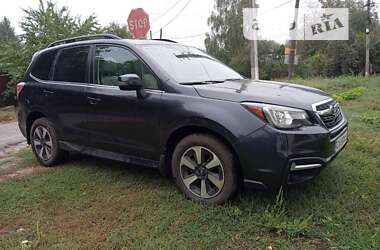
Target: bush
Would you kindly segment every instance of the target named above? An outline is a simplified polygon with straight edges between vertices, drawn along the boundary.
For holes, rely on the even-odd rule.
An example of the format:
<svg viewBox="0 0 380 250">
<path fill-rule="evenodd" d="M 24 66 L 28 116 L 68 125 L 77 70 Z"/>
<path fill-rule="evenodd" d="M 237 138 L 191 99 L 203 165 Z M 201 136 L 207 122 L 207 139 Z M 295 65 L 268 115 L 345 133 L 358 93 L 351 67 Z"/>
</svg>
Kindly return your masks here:
<svg viewBox="0 0 380 250">
<path fill-rule="evenodd" d="M 361 87 L 358 87 L 351 89 L 347 91 L 343 92 L 339 94 L 335 94 L 334 97 L 338 102 L 342 102 L 350 100 L 354 100 L 360 97 L 365 93 L 366 89 L 367 88 Z"/>
</svg>

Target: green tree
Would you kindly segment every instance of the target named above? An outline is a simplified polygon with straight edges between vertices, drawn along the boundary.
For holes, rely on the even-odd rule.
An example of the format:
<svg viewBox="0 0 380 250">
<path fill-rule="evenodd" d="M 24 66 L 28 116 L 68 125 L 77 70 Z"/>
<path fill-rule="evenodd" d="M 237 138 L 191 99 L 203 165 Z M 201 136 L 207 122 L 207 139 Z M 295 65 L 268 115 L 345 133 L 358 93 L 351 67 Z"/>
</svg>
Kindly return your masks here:
<svg viewBox="0 0 380 250">
<path fill-rule="evenodd" d="M 320 0 L 323 8 L 338 8 L 342 7 L 349 8 L 350 19 L 349 28 L 349 41 L 303 41 L 299 42 L 298 50 L 301 57 L 301 63 L 297 68 L 297 73 L 303 77 L 320 76 L 324 76 L 333 77 L 346 74 L 356 75 L 363 73 L 365 61 L 365 28 L 367 24 L 367 14 L 366 1 L 360 0 L 348 0 L 344 1 L 338 0 Z M 372 24 L 371 27 L 372 32 L 371 39 L 372 42 L 370 47 L 372 56 L 371 58 L 373 63 L 377 63 L 376 54 L 376 46 L 380 41 L 380 29 L 378 17 L 376 10 L 371 11 Z"/>
<path fill-rule="evenodd" d="M 236 70 L 240 73 L 248 77 L 250 76 L 250 48 L 249 41 L 243 36 L 243 8 L 249 7 L 250 0 L 216 0 L 215 8 L 208 20 L 208 24 L 211 26 L 211 30 L 206 36 L 205 44 L 207 52 L 222 61 Z M 286 67 L 283 62 L 284 47 L 277 43 L 272 41 L 259 41 L 258 46 L 260 70 L 260 78 L 265 79 L 279 78 L 285 73 Z"/>
<path fill-rule="evenodd" d="M 39 50 L 46 48 L 48 44 L 54 41 L 75 36 L 98 33 L 100 29 L 95 16 L 90 16 L 82 20 L 81 18 L 72 16 L 66 6 L 59 7 L 53 2 L 49 0 L 39 0 L 39 6 L 35 9 L 31 8 L 27 9 L 23 9 L 25 15 L 22 20 L 21 27 L 23 33 L 20 37 L 20 42 L 13 41 L 0 44 L 0 69 L 10 74 L 12 79 L 8 86 L 3 98 L 8 98 L 15 95 L 15 84 L 21 80 L 29 64 L 34 53 Z"/>
<path fill-rule="evenodd" d="M 297 50 L 300 57 L 300 63 L 296 68 L 296 75 L 304 77 L 321 76 L 325 76 L 332 77 L 344 74 L 359 74 L 363 72 L 365 60 L 365 29 L 367 22 L 367 16 L 366 1 L 362 0 L 319 0 L 323 8 L 337 8 L 344 7 L 349 8 L 350 18 L 349 37 L 349 41 L 299 41 Z M 215 0 L 215 9 L 208 20 L 211 30 L 207 35 L 205 42 L 206 48 L 208 52 L 246 76 L 250 75 L 249 43 L 243 36 L 243 23 L 242 12 L 243 8 L 249 7 L 250 0 Z M 260 76 L 263 79 L 267 79 L 280 78 L 286 76 L 286 66 L 283 62 L 284 47 L 279 44 L 269 41 L 259 41 L 259 54 Z M 372 24 L 371 27 L 371 61 L 374 65 L 374 70 L 380 70 L 380 59 L 377 58 L 380 54 L 380 28 L 378 16 L 375 7 L 371 13 Z"/>
<path fill-rule="evenodd" d="M 104 28 L 104 32 L 107 33 L 113 34 L 118 36 L 124 39 L 131 39 L 132 37 L 132 36 L 128 29 L 128 26 L 124 24 L 124 25 L 119 24 L 114 22 L 111 22 L 108 26 Z"/>
<path fill-rule="evenodd" d="M 14 29 L 11 25 L 9 19 L 8 20 L 5 16 L 1 22 L 0 20 L 0 42 L 5 42 L 14 41 L 17 39 L 16 36 Z"/>
</svg>

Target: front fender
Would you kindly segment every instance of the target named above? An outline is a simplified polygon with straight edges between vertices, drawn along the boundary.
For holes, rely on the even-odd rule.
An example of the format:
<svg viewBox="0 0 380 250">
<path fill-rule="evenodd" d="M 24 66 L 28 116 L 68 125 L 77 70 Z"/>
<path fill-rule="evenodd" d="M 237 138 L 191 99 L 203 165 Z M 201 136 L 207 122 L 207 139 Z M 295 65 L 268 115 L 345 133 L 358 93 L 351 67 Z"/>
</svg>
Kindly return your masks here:
<svg viewBox="0 0 380 250">
<path fill-rule="evenodd" d="M 161 140 L 161 145 L 165 145 L 167 140 L 173 132 L 182 127 L 189 126 L 195 126 L 209 129 L 222 136 L 232 144 L 238 140 L 252 133 L 265 125 L 266 124 L 248 111 L 239 103 L 227 101 L 204 98 L 197 96 L 188 96 L 170 93 L 164 93 L 162 97 L 162 108 L 160 111 L 160 119 L 162 131 Z"/>
</svg>

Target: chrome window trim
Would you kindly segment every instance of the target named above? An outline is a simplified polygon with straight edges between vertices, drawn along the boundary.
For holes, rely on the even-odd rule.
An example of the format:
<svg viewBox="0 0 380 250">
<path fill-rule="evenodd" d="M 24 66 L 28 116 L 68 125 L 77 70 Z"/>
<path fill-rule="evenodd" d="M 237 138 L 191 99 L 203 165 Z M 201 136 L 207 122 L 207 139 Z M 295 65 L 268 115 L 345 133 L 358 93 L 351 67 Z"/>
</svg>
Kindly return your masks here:
<svg viewBox="0 0 380 250">
<path fill-rule="evenodd" d="M 93 88 L 100 88 L 113 89 L 117 90 L 116 89 L 121 91 L 118 86 L 108 85 L 93 84 L 89 84 L 86 86 Z M 164 93 L 166 92 L 162 90 L 150 89 L 144 88 L 145 91 L 155 93 Z"/>
<path fill-rule="evenodd" d="M 46 84 L 50 84 L 66 86 L 79 86 L 83 87 L 88 86 L 88 83 L 84 83 L 66 82 L 62 81 L 44 80 L 40 79 L 34 76 L 31 73 L 29 74 L 32 79 L 40 83 Z"/>
<path fill-rule="evenodd" d="M 50 84 L 66 86 L 79 86 L 84 87 L 101 88 L 114 89 L 118 89 L 119 91 L 119 87 L 118 86 L 104 85 L 95 84 L 83 83 L 76 83 L 59 81 L 43 80 L 38 78 L 34 76 L 31 73 L 29 74 L 31 78 L 36 81 L 45 84 Z M 166 92 L 162 90 L 148 89 L 144 88 L 145 91 L 155 93 L 164 93 Z"/>
</svg>

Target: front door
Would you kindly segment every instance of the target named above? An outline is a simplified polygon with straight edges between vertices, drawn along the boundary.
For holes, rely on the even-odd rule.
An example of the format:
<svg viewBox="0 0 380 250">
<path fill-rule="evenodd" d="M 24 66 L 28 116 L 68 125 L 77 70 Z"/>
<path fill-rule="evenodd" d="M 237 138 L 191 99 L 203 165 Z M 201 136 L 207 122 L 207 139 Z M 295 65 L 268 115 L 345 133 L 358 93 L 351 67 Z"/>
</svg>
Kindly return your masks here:
<svg viewBox="0 0 380 250">
<path fill-rule="evenodd" d="M 89 134 L 89 140 L 93 147 L 104 150 L 147 159 L 158 160 L 159 156 L 158 148 L 160 135 L 159 112 L 161 104 L 161 99 L 162 91 L 160 91 L 158 79 L 149 69 L 133 52 L 126 48 L 113 45 L 99 45 L 94 48 L 95 52 L 93 61 L 94 67 L 94 78 L 92 84 L 89 85 L 86 92 L 88 111 L 87 122 L 86 126 Z M 145 98 L 138 98 L 136 91 L 123 91 L 118 88 L 118 76 L 125 74 L 136 74 L 140 76 L 144 83 L 145 90 L 149 95 Z"/>
</svg>

